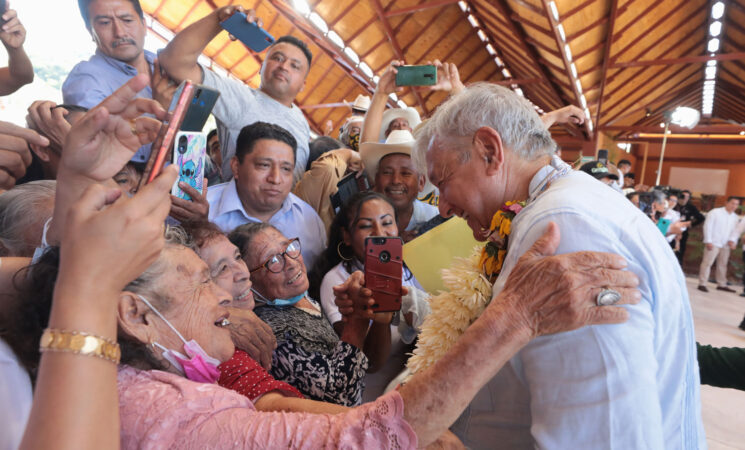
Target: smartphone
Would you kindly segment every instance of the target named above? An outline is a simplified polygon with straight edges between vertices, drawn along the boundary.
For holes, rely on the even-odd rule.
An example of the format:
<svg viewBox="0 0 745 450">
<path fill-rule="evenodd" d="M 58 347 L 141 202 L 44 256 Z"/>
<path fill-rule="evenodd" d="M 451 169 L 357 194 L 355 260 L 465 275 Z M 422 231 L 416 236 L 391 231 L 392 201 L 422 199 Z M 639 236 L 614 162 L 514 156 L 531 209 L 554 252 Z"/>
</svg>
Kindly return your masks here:
<svg viewBox="0 0 745 450">
<path fill-rule="evenodd" d="M 2 16 L 7 10 L 8 5 L 6 0 L 0 0 L 0 16 Z M 5 25 L 6 21 L 0 17 L 0 25 Z"/>
<path fill-rule="evenodd" d="M 667 236 L 668 230 L 671 224 L 671 220 L 662 218 L 660 218 L 657 222 L 657 226 L 660 231 L 662 232 L 663 236 Z"/>
<path fill-rule="evenodd" d="M 399 311 L 401 307 L 403 262 L 402 257 L 402 249 L 403 241 L 398 237 L 383 237 L 377 236 L 365 238 L 365 259 L 364 264 L 365 286 L 372 291 L 375 302 L 371 308 L 376 312 L 388 312 Z"/>
<path fill-rule="evenodd" d="M 608 162 L 608 150 L 606 149 L 599 149 L 598 152 L 598 161 L 602 162 L 603 164 L 607 166 Z"/>
<path fill-rule="evenodd" d="M 204 180 L 206 145 L 206 134 L 199 132 L 179 131 L 176 136 L 172 162 L 179 167 L 179 176 L 173 186 L 171 192 L 175 196 L 187 200 L 193 200 L 190 196 L 179 187 L 179 182 L 183 182 L 189 185 L 201 194 L 204 192 Z"/>
<path fill-rule="evenodd" d="M 233 36 L 239 40 L 250 49 L 257 53 L 262 51 L 275 42 L 275 40 L 273 36 L 256 24 L 247 22 L 247 14 L 237 11 L 232 15 L 220 23 L 221 27 L 227 31 Z"/>
<path fill-rule="evenodd" d="M 366 191 L 370 189 L 370 185 L 366 176 L 358 176 L 359 172 L 351 172 L 343 177 L 337 184 L 337 192 L 331 195 L 331 204 L 334 211 L 338 213 L 342 206 L 346 204 L 349 199 L 358 192 Z"/>
<path fill-rule="evenodd" d="M 409 66 L 401 66 L 397 67 L 396 80 L 396 86 L 429 86 L 437 84 L 437 71 L 435 65 L 411 65 Z"/>
<path fill-rule="evenodd" d="M 195 84 L 188 80 L 184 80 L 181 84 L 173 96 L 167 115 L 151 148 L 151 153 L 146 165 L 143 179 L 146 179 L 146 184 L 150 183 L 159 175 L 163 168 L 165 161 L 170 160 L 170 152 L 172 151 L 174 140 L 179 129 L 191 100 Z"/>
<path fill-rule="evenodd" d="M 220 95 L 218 91 L 202 85 L 194 85 L 194 93 L 182 123 L 180 129 L 184 131 L 201 132 L 206 122 Z"/>
</svg>

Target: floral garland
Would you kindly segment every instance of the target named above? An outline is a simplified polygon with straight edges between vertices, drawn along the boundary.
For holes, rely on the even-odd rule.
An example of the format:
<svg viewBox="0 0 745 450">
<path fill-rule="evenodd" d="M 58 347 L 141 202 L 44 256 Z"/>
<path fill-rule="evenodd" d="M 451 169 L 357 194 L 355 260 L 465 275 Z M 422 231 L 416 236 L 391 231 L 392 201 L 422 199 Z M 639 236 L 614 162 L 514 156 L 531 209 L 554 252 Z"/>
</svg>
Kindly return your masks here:
<svg viewBox="0 0 745 450">
<path fill-rule="evenodd" d="M 508 239 L 512 229 L 510 224 L 526 203 L 512 201 L 502 206 L 493 216 L 487 238 L 488 242 L 483 248 L 475 247 L 471 256 L 467 258 L 455 258 L 451 267 L 442 271 L 443 283 L 448 290 L 430 298 L 431 312 L 423 323 L 416 348 L 408 361 L 407 366 L 411 373 L 416 373 L 430 366 L 443 356 L 465 331 L 481 314 L 491 299 L 493 282 L 501 271 L 507 252 Z"/>
</svg>

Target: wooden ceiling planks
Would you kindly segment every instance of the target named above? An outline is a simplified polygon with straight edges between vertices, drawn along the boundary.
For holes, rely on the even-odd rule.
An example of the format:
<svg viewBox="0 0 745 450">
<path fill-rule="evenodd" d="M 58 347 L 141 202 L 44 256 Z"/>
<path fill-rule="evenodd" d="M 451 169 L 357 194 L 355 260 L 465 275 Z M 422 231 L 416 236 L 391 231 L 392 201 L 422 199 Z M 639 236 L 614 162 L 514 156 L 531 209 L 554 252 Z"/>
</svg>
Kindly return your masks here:
<svg viewBox="0 0 745 450">
<path fill-rule="evenodd" d="M 683 103 L 700 109 L 705 61 L 711 59 L 706 50 L 710 9 L 715 0 L 554 0 L 560 20 L 553 18 L 551 0 L 467 0 L 465 13 L 455 0 L 310 0 L 311 7 L 378 76 L 393 59 L 403 59 L 409 64 L 420 64 L 436 59 L 457 63 L 463 82 L 489 81 L 520 88 L 528 99 L 546 112 L 569 103 L 579 104 L 583 93 L 596 128 L 648 126 L 661 119 L 663 111 Z M 290 0 L 141 0 L 144 11 L 175 33 L 209 13 L 214 7 L 233 4 L 255 9 L 269 31 L 277 37 L 289 33 L 306 41 L 315 57 L 304 89 L 296 99 L 317 132 L 330 119 L 336 130 L 350 113 L 344 105 L 359 94 L 371 94 L 375 84 L 328 38 L 293 9 Z M 745 0 L 728 0 L 722 30 L 714 108 L 710 121 L 745 122 L 745 81 Z M 262 57 L 222 33 L 207 46 L 205 54 L 238 78 L 257 88 Z M 427 116 L 447 97 L 447 93 L 405 89 L 398 97 Z M 466 17 L 472 13 L 497 53 L 492 56 Z M 569 125 L 559 132 L 590 139 L 590 132 Z M 568 43 L 573 59 L 568 58 L 563 48 Z M 499 68 L 495 56 L 505 63 Z M 571 68 L 572 62 L 576 68 L 576 78 Z M 573 81 L 579 80 L 581 92 Z"/>
</svg>

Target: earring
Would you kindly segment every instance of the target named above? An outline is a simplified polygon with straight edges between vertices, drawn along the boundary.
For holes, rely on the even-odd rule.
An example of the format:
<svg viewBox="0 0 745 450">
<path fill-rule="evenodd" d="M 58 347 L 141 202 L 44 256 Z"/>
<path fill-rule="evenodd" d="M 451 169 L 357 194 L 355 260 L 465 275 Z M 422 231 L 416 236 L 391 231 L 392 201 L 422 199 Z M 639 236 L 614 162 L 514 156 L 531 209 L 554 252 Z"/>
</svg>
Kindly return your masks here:
<svg viewBox="0 0 745 450">
<path fill-rule="evenodd" d="M 350 261 L 354 258 L 350 257 L 346 257 L 342 254 L 341 247 L 343 243 L 341 242 L 339 242 L 337 246 L 337 253 L 342 260 L 346 261 Z"/>
</svg>

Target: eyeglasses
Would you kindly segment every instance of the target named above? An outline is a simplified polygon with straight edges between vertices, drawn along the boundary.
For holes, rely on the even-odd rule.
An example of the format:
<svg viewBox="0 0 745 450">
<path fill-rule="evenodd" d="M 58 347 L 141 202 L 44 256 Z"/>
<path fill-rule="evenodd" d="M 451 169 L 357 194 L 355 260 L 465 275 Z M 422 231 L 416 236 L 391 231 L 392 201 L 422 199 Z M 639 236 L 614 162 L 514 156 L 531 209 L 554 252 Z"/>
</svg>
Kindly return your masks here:
<svg viewBox="0 0 745 450">
<path fill-rule="evenodd" d="M 284 251 L 274 255 L 266 261 L 258 266 L 250 270 L 250 272 L 254 272 L 262 268 L 262 267 L 273 273 L 280 273 L 285 268 L 286 260 L 286 256 L 296 260 L 301 254 L 300 238 L 293 238 L 288 244 Z"/>
</svg>

